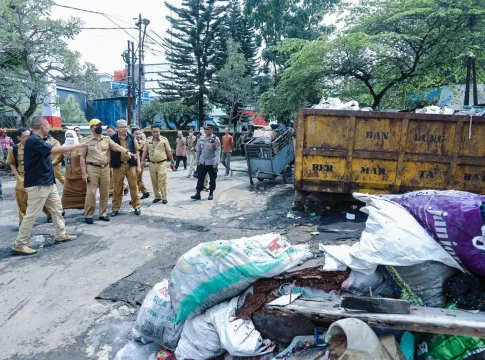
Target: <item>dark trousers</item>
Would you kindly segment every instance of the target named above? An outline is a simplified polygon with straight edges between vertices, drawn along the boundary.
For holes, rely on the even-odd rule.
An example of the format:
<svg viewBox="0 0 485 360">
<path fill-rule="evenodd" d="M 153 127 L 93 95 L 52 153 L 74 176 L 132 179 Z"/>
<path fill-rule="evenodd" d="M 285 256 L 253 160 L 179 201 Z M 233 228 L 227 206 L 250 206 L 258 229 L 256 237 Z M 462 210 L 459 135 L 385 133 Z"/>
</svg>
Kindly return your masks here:
<svg viewBox="0 0 485 360">
<path fill-rule="evenodd" d="M 213 165 L 199 165 L 197 169 L 198 174 L 197 191 L 202 191 L 203 189 L 204 180 L 207 174 L 209 174 L 209 180 L 210 178 L 209 187 L 209 191 L 212 192 L 216 189 L 216 187 L 217 169 L 214 169 Z"/>
<path fill-rule="evenodd" d="M 180 162 L 181 161 L 183 161 L 184 165 L 184 169 L 187 169 L 187 157 L 183 156 L 176 156 L 176 160 L 175 169 L 178 169 Z"/>
<path fill-rule="evenodd" d="M 244 158 L 245 156 L 245 144 L 241 144 L 241 153 Z"/>
</svg>

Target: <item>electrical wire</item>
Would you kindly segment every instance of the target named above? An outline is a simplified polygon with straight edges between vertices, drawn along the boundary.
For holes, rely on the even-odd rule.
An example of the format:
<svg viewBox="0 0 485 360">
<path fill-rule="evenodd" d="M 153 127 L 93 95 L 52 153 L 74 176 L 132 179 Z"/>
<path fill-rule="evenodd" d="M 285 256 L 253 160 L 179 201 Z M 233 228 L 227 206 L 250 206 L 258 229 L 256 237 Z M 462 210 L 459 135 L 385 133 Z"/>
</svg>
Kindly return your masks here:
<svg viewBox="0 0 485 360">
<path fill-rule="evenodd" d="M 117 30 L 124 29 L 128 30 L 133 29 L 131 30 L 135 30 L 138 28 L 128 28 L 110 27 L 83 27 L 79 29 L 82 30 Z"/>
</svg>

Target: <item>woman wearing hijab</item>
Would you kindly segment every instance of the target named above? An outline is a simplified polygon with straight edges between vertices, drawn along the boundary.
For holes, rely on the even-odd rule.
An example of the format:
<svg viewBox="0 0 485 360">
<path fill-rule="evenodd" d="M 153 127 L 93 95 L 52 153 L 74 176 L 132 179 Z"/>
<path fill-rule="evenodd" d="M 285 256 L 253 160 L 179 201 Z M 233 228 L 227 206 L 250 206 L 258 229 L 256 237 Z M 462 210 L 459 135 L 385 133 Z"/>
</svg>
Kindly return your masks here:
<svg viewBox="0 0 485 360">
<path fill-rule="evenodd" d="M 63 156 L 66 166 L 65 177 L 65 182 L 61 201 L 64 209 L 84 209 L 86 193 L 87 188 L 82 178 L 82 171 L 80 165 L 79 149 L 76 149 L 68 153 L 64 153 Z M 68 129 L 65 134 L 65 141 L 64 145 L 73 145 L 79 143 L 76 132 Z"/>
</svg>

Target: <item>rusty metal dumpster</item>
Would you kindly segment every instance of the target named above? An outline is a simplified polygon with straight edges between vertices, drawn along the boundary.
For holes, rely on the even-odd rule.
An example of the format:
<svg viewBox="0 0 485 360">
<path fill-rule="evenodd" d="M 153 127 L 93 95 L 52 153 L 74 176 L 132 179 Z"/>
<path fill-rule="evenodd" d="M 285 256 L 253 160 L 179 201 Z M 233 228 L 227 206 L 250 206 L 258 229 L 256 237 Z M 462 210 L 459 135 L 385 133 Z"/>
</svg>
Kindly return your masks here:
<svg viewBox="0 0 485 360">
<path fill-rule="evenodd" d="M 485 117 L 479 117 L 406 113 L 348 111 L 330 110 L 302 109 L 299 113 L 296 129 L 295 187 L 297 201 L 312 192 L 350 193 L 355 191 L 374 193 L 395 193 L 423 189 L 456 189 L 479 193 L 485 193 Z"/>
</svg>

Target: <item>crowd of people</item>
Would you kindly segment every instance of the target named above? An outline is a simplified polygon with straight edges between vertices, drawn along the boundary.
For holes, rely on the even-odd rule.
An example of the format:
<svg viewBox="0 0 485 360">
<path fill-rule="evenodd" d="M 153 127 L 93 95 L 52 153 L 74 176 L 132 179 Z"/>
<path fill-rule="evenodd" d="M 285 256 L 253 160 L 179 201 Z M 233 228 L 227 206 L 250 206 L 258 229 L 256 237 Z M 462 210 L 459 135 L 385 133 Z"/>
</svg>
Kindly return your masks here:
<svg viewBox="0 0 485 360">
<path fill-rule="evenodd" d="M 153 203 L 168 204 L 167 183 L 168 165 L 174 171 L 178 171 L 182 162 L 188 178 L 197 177 L 196 193 L 190 199 L 201 200 L 203 190 L 209 191 L 208 200 L 213 200 L 219 164 L 225 166 L 225 176 L 230 176 L 230 164 L 234 140 L 227 127 L 221 141 L 214 133 L 212 125 L 208 124 L 200 129 L 200 135 L 196 136 L 192 127 L 185 138 L 180 130 L 177 135 L 174 157 L 168 139 L 162 136 L 160 127 L 155 124 L 151 126 L 152 136 L 146 138 L 143 132 L 137 128 L 130 132 L 126 120 L 118 120 L 116 129 L 109 125 L 103 135 L 103 123 L 96 118 L 89 122 L 90 136 L 82 137 L 80 128 L 65 131 L 64 145 L 50 136 L 50 125 L 44 117 L 37 116 L 32 119 L 31 128 L 18 128 L 17 133 L 17 145 L 0 133 L 0 166 L 7 163 L 16 179 L 15 192 L 19 215 L 19 232 L 12 250 L 15 254 L 33 255 L 37 251 L 29 247 L 33 226 L 42 211 L 46 214 L 48 222 L 54 223 L 56 231 L 56 242 L 70 241 L 77 237 L 66 233 L 64 218 L 64 209 L 78 209 L 83 210 L 85 224 L 93 224 L 96 205 L 96 195 L 99 188 L 99 221 L 107 221 L 119 215 L 123 196 L 130 193 L 131 199 L 130 203 L 135 215 L 141 215 L 141 200 L 151 197 L 143 181 L 143 169 L 148 165 L 154 196 Z M 58 194 L 56 180 L 63 184 L 62 198 Z M 112 211 L 108 215 L 108 203 L 112 195 Z M 66 173 L 62 174 L 61 165 L 64 161 Z M 247 133 L 242 135 L 247 139 Z"/>
</svg>

